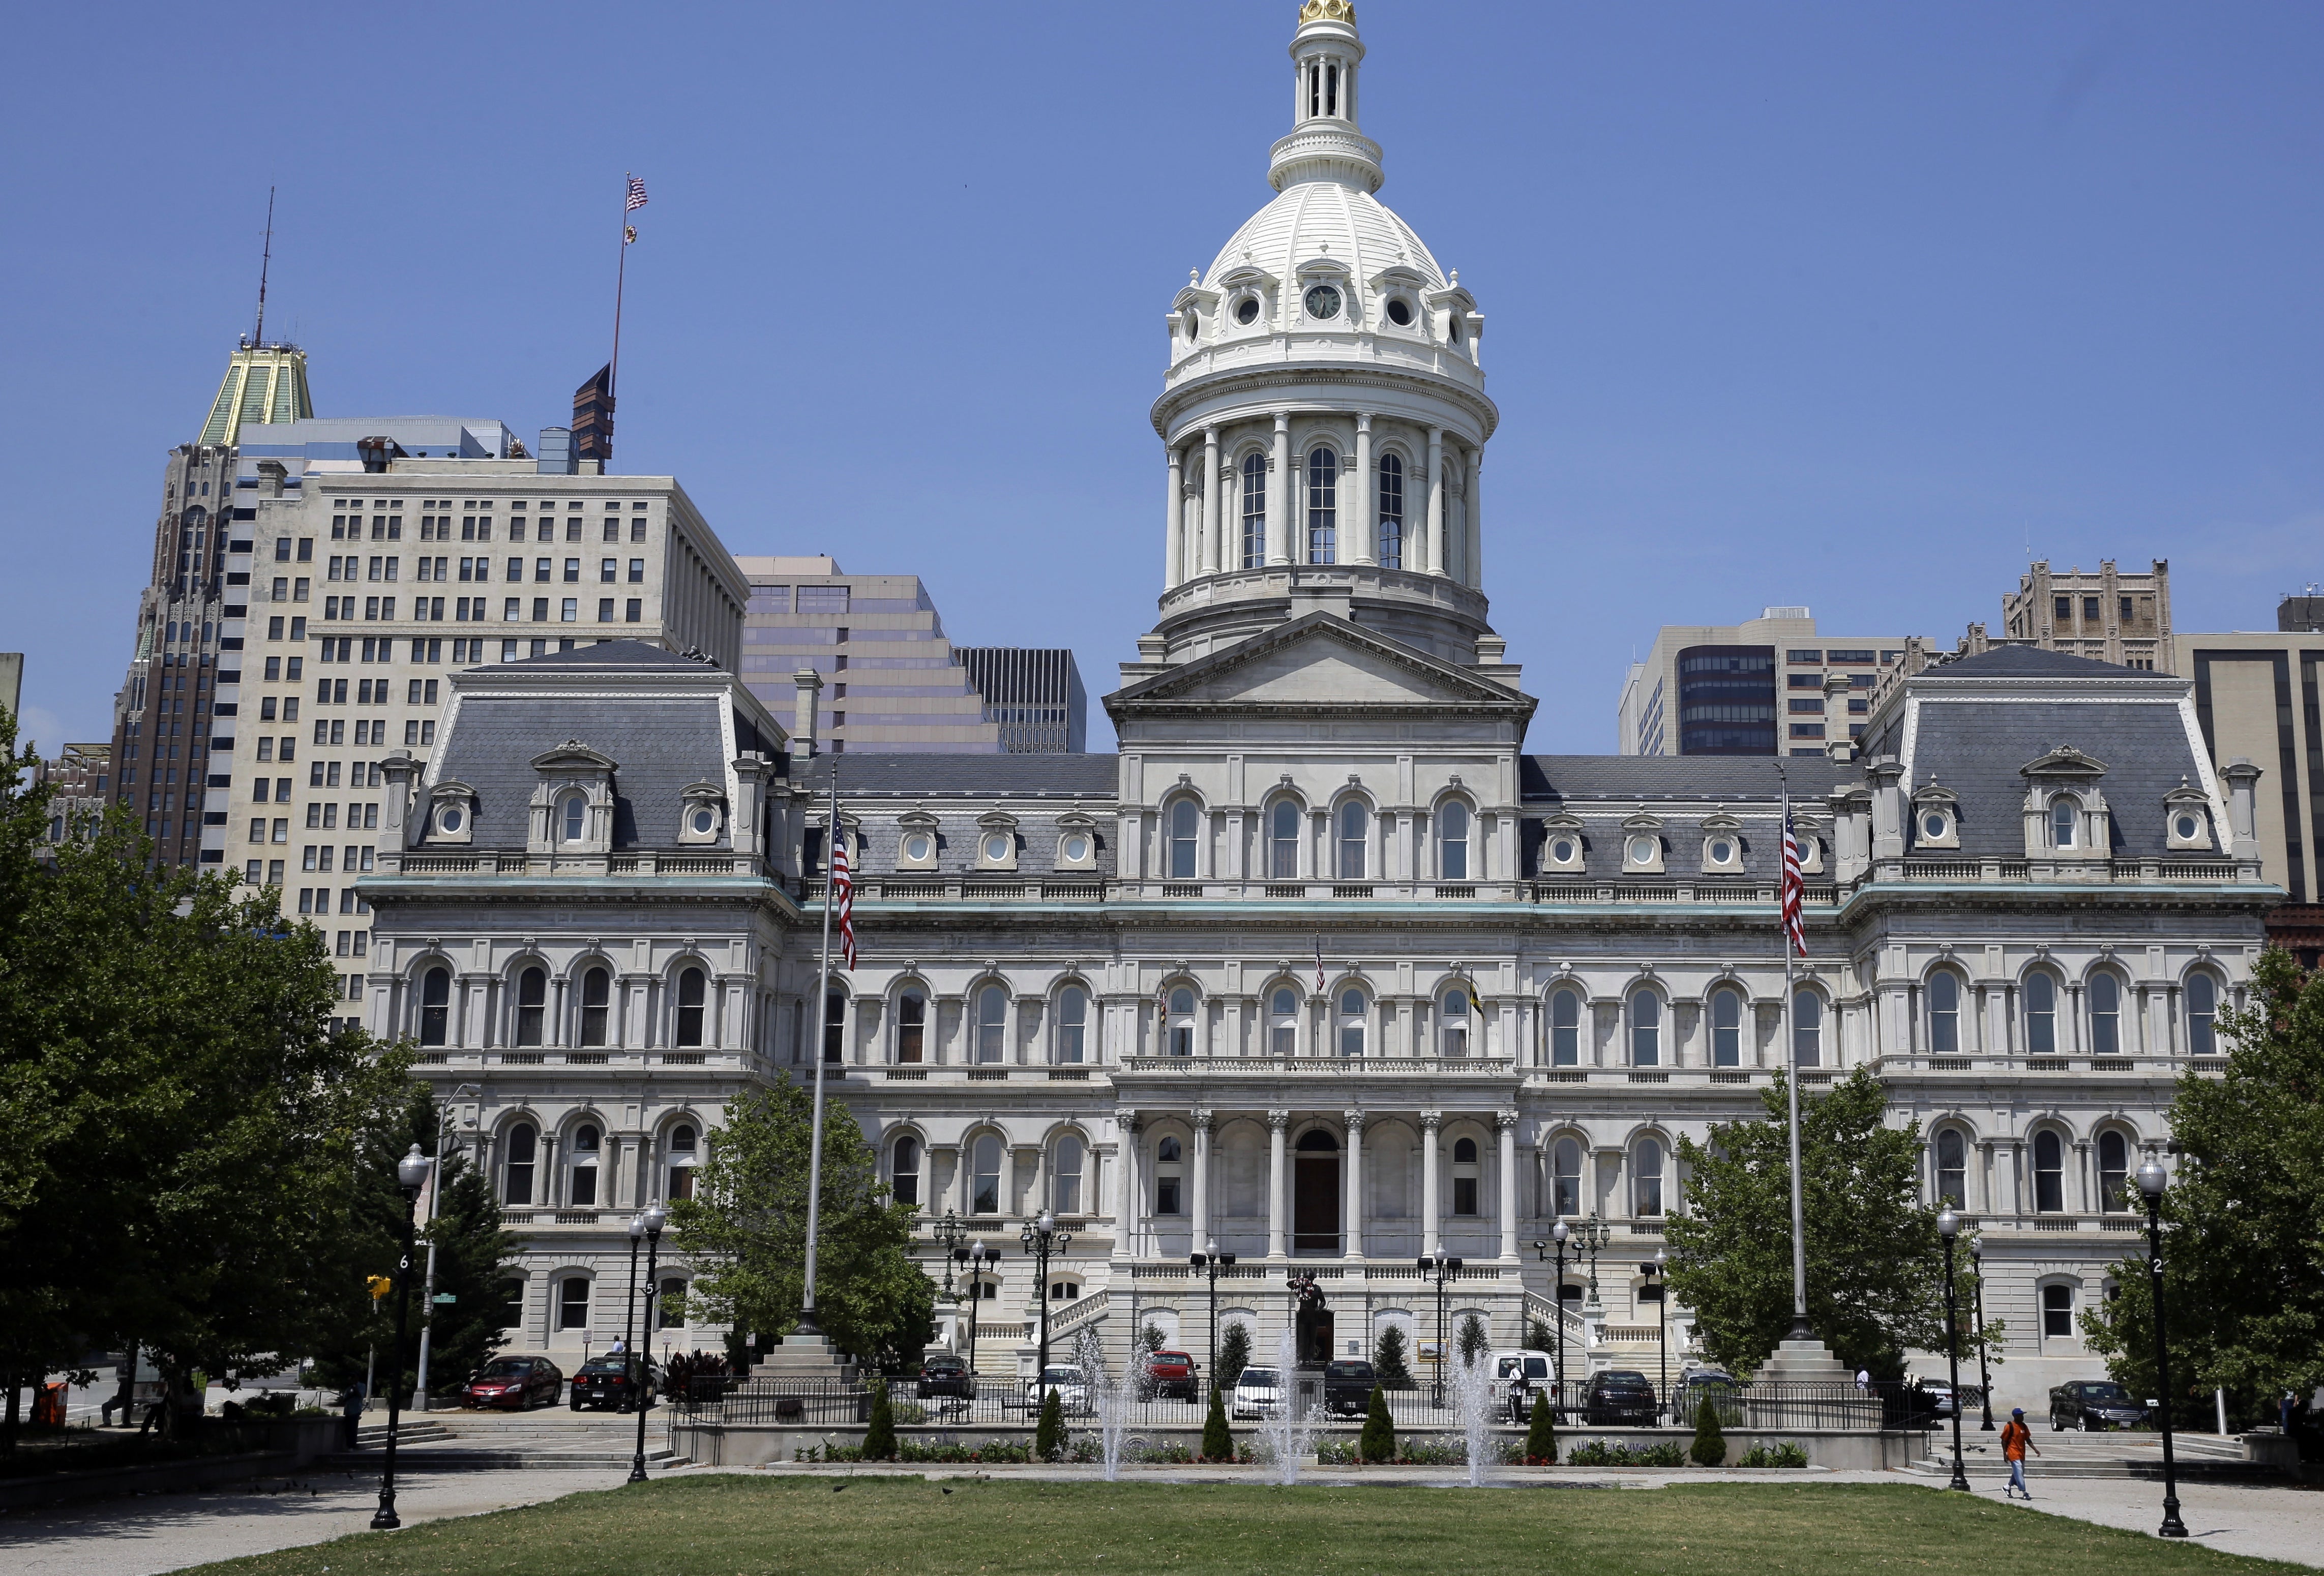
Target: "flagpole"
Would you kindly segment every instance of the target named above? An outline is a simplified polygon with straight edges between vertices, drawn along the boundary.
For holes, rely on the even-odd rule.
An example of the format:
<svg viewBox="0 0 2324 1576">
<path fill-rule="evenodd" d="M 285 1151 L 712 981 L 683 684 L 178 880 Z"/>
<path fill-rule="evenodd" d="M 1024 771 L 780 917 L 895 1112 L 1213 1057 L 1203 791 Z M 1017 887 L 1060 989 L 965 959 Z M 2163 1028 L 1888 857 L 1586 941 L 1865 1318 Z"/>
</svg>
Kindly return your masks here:
<svg viewBox="0 0 2324 1576">
<path fill-rule="evenodd" d="M 817 996 L 817 1031 L 813 1045 L 815 1073 L 808 1196 L 804 1258 L 804 1290 L 802 1310 L 793 1336 L 816 1338 L 823 1335 L 815 1313 L 821 1166 L 825 1112 L 825 1075 L 830 978 L 835 854 L 843 834 L 839 821 L 838 770 L 835 755 L 832 760 L 830 809 L 825 843 L 825 889 L 823 900 L 821 955 Z"/>
<path fill-rule="evenodd" d="M 624 172 L 624 205 L 622 215 L 620 252 L 617 265 L 617 289 L 612 353 L 608 369 L 606 392 L 609 407 L 613 402 L 618 375 L 618 364 L 627 249 L 630 243 L 630 227 L 627 222 L 627 213 L 632 209 L 630 204 L 630 173 Z"/>
<path fill-rule="evenodd" d="M 1781 1017 L 1787 1107 L 1790 1207 L 1794 1312 L 1789 1340 L 1806 1341 L 1814 1339 L 1807 1313 L 1798 1074 L 1793 1018 L 1795 948 L 1791 926 L 1783 913 L 1784 896 L 1779 890 L 1779 935 L 1785 963 L 1785 986 Z M 1789 811 L 1788 783 L 1779 761 L 1777 769 L 1782 788 L 1782 834 L 1786 851 L 1795 850 L 1796 844 Z M 1787 884 L 1795 853 L 1786 852 L 1784 880 Z"/>
</svg>

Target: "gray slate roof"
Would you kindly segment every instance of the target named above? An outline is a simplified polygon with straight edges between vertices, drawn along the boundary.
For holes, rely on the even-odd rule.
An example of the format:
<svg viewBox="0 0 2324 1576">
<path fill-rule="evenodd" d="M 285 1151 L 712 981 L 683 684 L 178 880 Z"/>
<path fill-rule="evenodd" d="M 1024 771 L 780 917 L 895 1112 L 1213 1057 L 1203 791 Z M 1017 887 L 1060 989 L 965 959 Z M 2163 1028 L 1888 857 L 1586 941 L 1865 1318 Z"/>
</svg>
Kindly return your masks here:
<svg viewBox="0 0 2324 1576">
<path fill-rule="evenodd" d="M 2150 672 L 2057 651 L 2024 646 L 1997 646 L 1978 654 L 1964 657 L 1925 670 L 1928 677 L 1997 678 L 2085 677 L 2116 676 L 2154 677 Z"/>
<path fill-rule="evenodd" d="M 2200 788 L 2200 770 L 2176 706 L 2158 700 L 2045 705 L 1985 700 L 1952 701 L 1924 695 L 1914 745 L 1912 788 L 1924 787 L 1932 778 L 1959 795 L 1960 853 L 1948 857 L 2025 858 L 2022 810 L 2027 783 L 2019 770 L 2061 745 L 2071 745 L 2107 767 L 2098 784 L 2112 814 L 2115 857 L 2164 856 L 2167 843 L 2163 796 L 2183 780 Z M 2126 673 L 2133 670 L 2082 661 L 2081 666 Z M 2019 653 L 2052 659 L 2054 652 Z"/>
<path fill-rule="evenodd" d="M 497 668 L 520 669 L 617 668 L 648 669 L 674 668 L 697 671 L 718 667 L 715 663 L 688 658 L 653 643 L 632 639 L 616 639 L 522 659 L 512 663 L 493 665 Z"/>
<path fill-rule="evenodd" d="M 945 753 L 821 755 L 791 767 L 794 786 L 827 794 L 834 768 L 839 770 L 842 803 L 863 797 L 977 797 L 988 799 L 1041 797 L 1093 801 L 1114 799 L 1118 783 L 1118 757 L 1110 752 L 978 755 Z"/>
<path fill-rule="evenodd" d="M 1736 804 L 1778 800 L 1786 780 L 1795 805 L 1821 801 L 1835 786 L 1862 781 L 1860 766 L 1833 764 L 1827 757 L 1807 757 L 1545 755 L 1520 758 L 1520 793 L 1525 801 L 1632 801 L 1683 798 Z"/>
<path fill-rule="evenodd" d="M 483 847 L 521 849 L 526 844 L 528 805 L 539 781 L 531 760 L 573 739 L 615 760 L 615 848 L 677 847 L 682 789 L 698 781 L 724 782 L 728 765 L 720 723 L 721 699 L 707 693 L 699 698 L 619 698 L 490 695 L 464 696 L 436 772 L 436 780 L 457 779 L 476 789 L 475 844 Z"/>
</svg>

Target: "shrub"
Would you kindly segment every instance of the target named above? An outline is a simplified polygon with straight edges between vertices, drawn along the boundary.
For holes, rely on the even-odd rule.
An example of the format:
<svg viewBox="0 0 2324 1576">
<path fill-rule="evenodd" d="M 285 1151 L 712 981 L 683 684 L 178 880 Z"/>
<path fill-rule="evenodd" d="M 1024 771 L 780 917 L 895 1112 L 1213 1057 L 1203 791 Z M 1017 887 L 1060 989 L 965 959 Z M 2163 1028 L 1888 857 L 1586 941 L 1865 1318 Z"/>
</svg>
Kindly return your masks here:
<svg viewBox="0 0 2324 1576">
<path fill-rule="evenodd" d="M 1527 1320 L 1525 1343 L 1527 1349 L 1541 1351 L 1550 1351 L 1554 1349 L 1555 1334 L 1546 1323 L 1537 1318 Z"/>
<path fill-rule="evenodd" d="M 1251 1336 L 1248 1326 L 1239 1322 L 1230 1323 L 1221 1340 L 1214 1379 L 1219 1387 L 1231 1390 L 1235 1385 L 1251 1358 Z"/>
<path fill-rule="evenodd" d="M 1368 1412 L 1360 1440 L 1361 1460 L 1367 1462 L 1384 1463 L 1393 1461 L 1397 1453 L 1396 1433 L 1383 1387 L 1376 1384 L 1370 1396 Z"/>
<path fill-rule="evenodd" d="M 1554 1417 L 1546 1391 L 1536 1391 L 1523 1452 L 1523 1462 L 1529 1465 L 1554 1465 L 1557 1461 L 1557 1448 L 1554 1433 Z"/>
<path fill-rule="evenodd" d="M 1632 1447 L 1607 1442 L 1601 1439 L 1588 1442 L 1569 1451 L 1565 1459 L 1569 1465 L 1612 1467 L 1678 1467 L 1685 1464 L 1685 1453 L 1674 1442 Z"/>
<path fill-rule="evenodd" d="M 1472 1363 L 1489 1348 L 1489 1338 L 1482 1319 L 1477 1313 L 1471 1313 L 1464 1316 L 1458 1331 L 1455 1343 L 1461 1362 L 1464 1365 Z"/>
<path fill-rule="evenodd" d="M 1233 1441 L 1225 1410 L 1222 1391 L 1213 1383 L 1202 1438 L 1202 1456 L 1204 1461 L 1213 1462 L 1228 1462 L 1234 1459 Z"/>
<path fill-rule="evenodd" d="M 1410 1382 L 1411 1377 L 1406 1361 L 1407 1339 L 1399 1326 L 1390 1325 L 1383 1331 L 1377 1343 L 1373 1361 L 1377 1378 L 1382 1385 L 1405 1385 Z"/>
<path fill-rule="evenodd" d="M 1034 1446 L 1036 1459 L 1047 1461 L 1059 1459 L 1065 1442 L 1060 1393 L 1055 1387 L 1048 1389 L 1040 1410 Z"/>
<path fill-rule="evenodd" d="M 1697 1465 L 1707 1468 L 1718 1467 L 1724 1462 L 1728 1449 L 1720 1426 L 1716 1406 L 1709 1396 L 1705 1396 L 1699 1404 L 1696 1423 L 1696 1433 L 1689 1452 L 1690 1457 Z"/>
<path fill-rule="evenodd" d="M 1789 1441 L 1773 1446 L 1757 1445 L 1741 1459 L 1739 1465 L 1746 1468 L 1803 1468 L 1808 1465 L 1808 1459 L 1803 1448 Z"/>
<path fill-rule="evenodd" d="M 867 1432 L 861 1448 L 862 1459 L 869 1461 L 890 1461 L 895 1459 L 898 1448 L 894 1419 L 888 1387 L 884 1380 L 875 1379 L 872 1386 L 872 1401 Z"/>
</svg>

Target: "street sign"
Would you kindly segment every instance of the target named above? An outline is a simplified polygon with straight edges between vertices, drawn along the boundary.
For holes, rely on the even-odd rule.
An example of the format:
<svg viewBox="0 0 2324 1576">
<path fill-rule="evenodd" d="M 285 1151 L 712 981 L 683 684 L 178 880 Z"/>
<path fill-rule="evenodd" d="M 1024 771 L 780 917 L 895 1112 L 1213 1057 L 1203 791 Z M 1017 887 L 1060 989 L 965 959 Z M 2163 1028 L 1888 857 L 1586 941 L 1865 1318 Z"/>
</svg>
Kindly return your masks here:
<svg viewBox="0 0 2324 1576">
<path fill-rule="evenodd" d="M 449 1293 L 441 1293 L 435 1295 L 432 1300 L 436 1304 L 450 1304 L 456 1303 L 456 1295 Z"/>
</svg>

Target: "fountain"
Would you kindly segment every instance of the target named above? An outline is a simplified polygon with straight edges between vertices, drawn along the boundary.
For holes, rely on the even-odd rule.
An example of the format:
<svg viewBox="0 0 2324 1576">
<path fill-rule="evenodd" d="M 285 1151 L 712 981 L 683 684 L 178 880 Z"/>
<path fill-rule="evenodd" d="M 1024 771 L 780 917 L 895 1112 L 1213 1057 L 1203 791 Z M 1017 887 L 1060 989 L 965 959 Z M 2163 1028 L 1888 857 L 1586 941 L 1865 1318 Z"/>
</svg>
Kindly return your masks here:
<svg viewBox="0 0 2324 1576">
<path fill-rule="evenodd" d="M 1129 1408 L 1127 1387 L 1109 1374 L 1097 1330 L 1090 1324 L 1082 1330 L 1076 1344 L 1076 1363 L 1082 1374 L 1088 1401 L 1094 1412 L 1098 1426 L 1104 1481 L 1118 1481 Z"/>
<path fill-rule="evenodd" d="M 1471 1358 L 1464 1358 L 1455 1365 L 1454 1398 L 1457 1418 L 1465 1438 L 1470 1486 L 1483 1487 L 1487 1479 L 1488 1453 L 1493 1447 L 1489 1426 L 1493 1416 L 1493 1364 L 1490 1351 L 1480 1350 Z"/>
<path fill-rule="evenodd" d="M 1286 1326 L 1278 1341 L 1277 1404 L 1262 1419 L 1260 1433 L 1273 1456 L 1277 1482 L 1286 1487 L 1296 1483 L 1304 1456 L 1312 1447 L 1314 1431 L 1311 1415 L 1306 1413 L 1299 1390 L 1296 1332 Z"/>
</svg>

